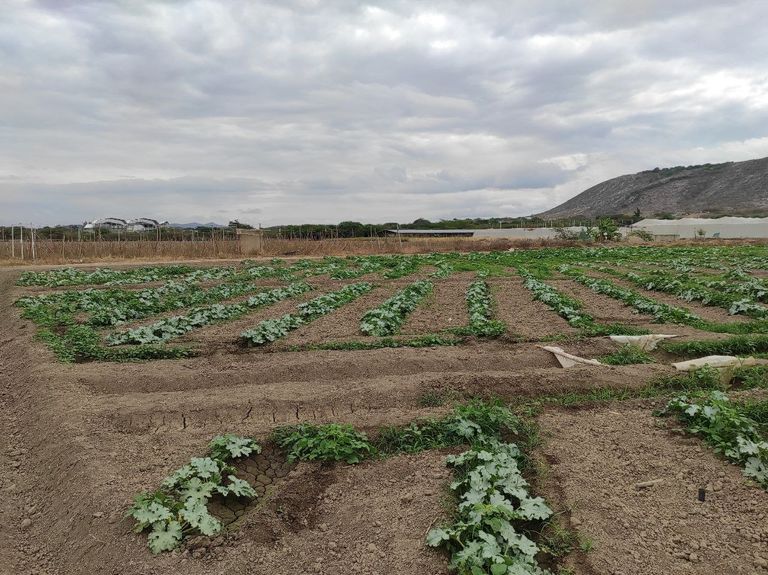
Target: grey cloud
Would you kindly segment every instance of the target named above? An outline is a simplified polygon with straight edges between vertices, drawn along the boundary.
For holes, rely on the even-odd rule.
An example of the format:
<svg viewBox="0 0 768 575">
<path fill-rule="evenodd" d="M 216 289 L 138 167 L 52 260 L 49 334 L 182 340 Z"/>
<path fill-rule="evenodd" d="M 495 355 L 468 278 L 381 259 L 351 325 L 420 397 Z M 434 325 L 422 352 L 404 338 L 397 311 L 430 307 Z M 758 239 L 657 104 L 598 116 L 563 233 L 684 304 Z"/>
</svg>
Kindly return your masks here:
<svg viewBox="0 0 768 575">
<path fill-rule="evenodd" d="M 768 38 L 763 31 L 768 5 L 759 0 L 724 3 L 713 0 L 598 0 L 594 2 L 495 0 L 468 3 L 460 0 L 341 2 L 220 0 L 124 2 L 9 1 L 0 24 L 0 125 L 7 148 L 0 156 L 0 221 L 73 222 L 97 215 L 155 211 L 160 219 L 209 221 L 221 217 L 258 216 L 265 224 L 344 219 L 383 221 L 475 215 L 522 215 L 548 208 L 607 177 L 660 165 L 768 156 Z M 574 165 L 550 159 L 580 157 Z"/>
</svg>

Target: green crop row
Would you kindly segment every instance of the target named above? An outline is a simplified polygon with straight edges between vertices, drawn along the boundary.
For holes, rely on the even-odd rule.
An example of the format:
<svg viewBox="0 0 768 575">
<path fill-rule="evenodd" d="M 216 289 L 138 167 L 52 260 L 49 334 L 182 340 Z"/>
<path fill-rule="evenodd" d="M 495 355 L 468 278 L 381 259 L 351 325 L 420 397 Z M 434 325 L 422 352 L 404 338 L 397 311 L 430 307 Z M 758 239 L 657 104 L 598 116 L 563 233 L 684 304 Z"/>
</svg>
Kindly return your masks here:
<svg viewBox="0 0 768 575">
<path fill-rule="evenodd" d="M 247 345 L 254 346 L 261 346 L 286 336 L 291 331 L 354 300 L 373 289 L 372 284 L 364 282 L 350 284 L 337 291 L 322 295 L 298 306 L 295 313 L 285 315 L 278 319 L 264 320 L 254 328 L 242 332 L 241 341 Z"/>
<path fill-rule="evenodd" d="M 225 304 L 216 304 L 209 306 L 191 309 L 188 314 L 181 316 L 175 316 L 160 320 L 149 325 L 110 334 L 107 338 L 108 345 L 160 343 L 178 337 L 194 329 L 208 325 L 215 322 L 231 320 L 243 316 L 253 310 L 262 307 L 305 293 L 312 288 L 307 284 L 299 282 L 285 287 L 271 289 L 250 297 L 247 301 L 241 303 Z"/>
<path fill-rule="evenodd" d="M 360 329 L 365 335 L 382 336 L 388 336 L 398 333 L 406 318 L 433 289 L 433 282 L 422 280 L 411 284 L 383 302 L 376 308 L 365 313 L 360 322 Z"/>
<path fill-rule="evenodd" d="M 487 337 L 498 336 L 504 333 L 506 329 L 505 325 L 500 321 L 493 319 L 493 305 L 491 291 L 489 284 L 483 279 L 478 279 L 469 285 L 465 294 L 469 315 L 469 323 L 467 331 L 473 335 Z"/>
</svg>

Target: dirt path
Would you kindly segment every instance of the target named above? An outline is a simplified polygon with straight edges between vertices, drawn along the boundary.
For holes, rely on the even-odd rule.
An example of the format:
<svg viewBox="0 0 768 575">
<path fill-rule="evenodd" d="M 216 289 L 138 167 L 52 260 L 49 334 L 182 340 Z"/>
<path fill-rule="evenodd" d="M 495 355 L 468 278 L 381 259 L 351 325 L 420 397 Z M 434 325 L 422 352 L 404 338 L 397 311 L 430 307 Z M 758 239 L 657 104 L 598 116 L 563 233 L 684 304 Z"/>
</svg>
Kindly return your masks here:
<svg viewBox="0 0 768 575">
<path fill-rule="evenodd" d="M 525 288 L 521 279 L 515 278 L 491 278 L 489 282 L 493 293 L 495 317 L 505 323 L 508 334 L 532 340 L 539 340 L 548 336 L 577 334 L 578 330 L 570 326 L 567 321 L 562 318 L 541 302 L 534 300 L 530 291 Z"/>
<path fill-rule="evenodd" d="M 401 329 L 401 334 L 415 335 L 433 333 L 448 329 L 466 326 L 469 320 L 465 296 L 466 289 L 474 279 L 474 274 L 468 273 L 454 274 L 446 279 L 440 279 L 434 280 L 434 291 L 422 301 L 418 307 L 409 315 Z"/>
<path fill-rule="evenodd" d="M 585 556 L 590 573 L 636 575 L 650 575 L 734 573 L 759 574 L 758 557 L 768 560 L 768 519 L 768 493 L 745 479 L 738 468 L 728 464 L 696 438 L 680 435 L 659 427 L 661 422 L 652 415 L 653 405 L 625 406 L 615 404 L 601 409 L 547 413 L 540 418 L 545 441 L 543 451 L 551 472 L 562 490 L 570 512 L 570 524 L 585 538 L 593 542 L 595 548 Z M 635 488 L 636 483 L 660 479 L 660 484 L 644 489 Z M 706 502 L 697 502 L 699 487 L 707 489 Z"/>
<path fill-rule="evenodd" d="M 376 287 L 370 292 L 332 312 L 294 331 L 281 342 L 276 343 L 274 347 L 282 347 L 322 343 L 342 339 L 352 339 L 356 341 L 371 339 L 362 334 L 360 330 L 360 320 L 367 311 L 376 307 L 399 290 L 401 286 L 388 284 Z"/>
<path fill-rule="evenodd" d="M 569 279 L 563 280 L 548 280 L 547 283 L 551 285 L 566 296 L 576 299 L 583 304 L 583 309 L 593 317 L 597 322 L 606 324 L 611 323 L 619 323 L 636 326 L 653 322 L 653 317 L 637 313 L 634 309 L 619 301 L 602 294 L 598 294 L 587 287 Z"/>
<path fill-rule="evenodd" d="M 23 401 L 23 385 L 31 365 L 30 360 L 14 337 L 23 328 L 21 322 L 14 318 L 12 290 L 17 273 L 0 273 L 0 315 L 3 327 L 0 333 L 0 494 L 0 520 L 4 526 L 0 533 L 0 573 L 28 573 L 36 561 L 33 549 L 29 545 L 25 530 L 32 519 L 25 516 L 26 501 L 20 482 L 24 457 L 28 450 L 22 439 L 21 432 L 24 422 L 21 412 Z"/>
</svg>

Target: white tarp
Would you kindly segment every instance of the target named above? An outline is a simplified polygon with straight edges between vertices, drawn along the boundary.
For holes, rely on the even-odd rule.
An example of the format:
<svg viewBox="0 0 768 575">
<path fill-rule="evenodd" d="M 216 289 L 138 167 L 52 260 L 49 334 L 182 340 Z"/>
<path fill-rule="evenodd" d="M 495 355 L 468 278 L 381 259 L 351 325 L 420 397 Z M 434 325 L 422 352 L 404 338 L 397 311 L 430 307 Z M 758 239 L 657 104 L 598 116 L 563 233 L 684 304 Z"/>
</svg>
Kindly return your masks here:
<svg viewBox="0 0 768 575">
<path fill-rule="evenodd" d="M 587 359 L 567 353 L 562 348 L 554 346 L 539 346 L 539 347 L 554 354 L 562 368 L 568 368 L 578 364 L 597 365 L 604 365 L 597 360 L 591 359 Z"/>
<path fill-rule="evenodd" d="M 614 342 L 626 345 L 630 345 L 644 351 L 651 351 L 655 349 L 662 340 L 678 337 L 677 335 L 652 334 L 647 335 L 634 336 L 620 335 L 610 335 L 609 338 Z"/>
</svg>

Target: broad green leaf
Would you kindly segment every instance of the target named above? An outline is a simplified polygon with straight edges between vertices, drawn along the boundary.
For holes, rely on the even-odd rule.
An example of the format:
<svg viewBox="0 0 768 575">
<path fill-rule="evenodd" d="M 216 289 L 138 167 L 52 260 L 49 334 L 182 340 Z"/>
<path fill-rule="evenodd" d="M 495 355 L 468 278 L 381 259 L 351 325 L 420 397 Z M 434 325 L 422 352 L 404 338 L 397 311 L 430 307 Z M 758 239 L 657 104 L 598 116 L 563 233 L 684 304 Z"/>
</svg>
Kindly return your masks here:
<svg viewBox="0 0 768 575">
<path fill-rule="evenodd" d="M 427 536 L 426 541 L 428 546 L 433 547 L 437 547 L 441 545 L 444 541 L 447 541 L 451 538 L 448 532 L 441 528 L 435 528 L 430 530 Z"/>
<path fill-rule="evenodd" d="M 239 497 L 255 497 L 256 493 L 252 486 L 247 481 L 240 479 L 233 475 L 228 475 L 229 484 L 226 486 L 230 493 Z"/>
<path fill-rule="evenodd" d="M 184 499 L 204 502 L 208 500 L 212 495 L 218 484 L 211 482 L 203 482 L 199 477 L 193 477 L 183 484 L 179 491 L 179 492 Z"/>
<path fill-rule="evenodd" d="M 177 547 L 181 541 L 182 537 L 182 529 L 180 524 L 176 521 L 170 521 L 155 523 L 152 530 L 148 536 L 148 545 L 153 553 L 157 554 L 163 551 L 169 551 Z"/>
</svg>

